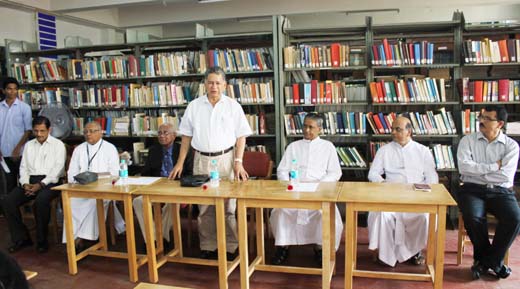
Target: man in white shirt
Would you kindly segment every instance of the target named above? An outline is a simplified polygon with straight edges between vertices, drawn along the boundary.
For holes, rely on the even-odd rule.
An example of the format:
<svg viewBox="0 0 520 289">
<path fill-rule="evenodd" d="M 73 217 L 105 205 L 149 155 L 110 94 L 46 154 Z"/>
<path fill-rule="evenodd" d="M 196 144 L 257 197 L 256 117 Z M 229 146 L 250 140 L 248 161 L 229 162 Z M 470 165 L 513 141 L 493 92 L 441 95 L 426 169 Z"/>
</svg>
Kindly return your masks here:
<svg viewBox="0 0 520 289">
<path fill-rule="evenodd" d="M 219 67 L 211 67 L 206 71 L 205 78 L 206 95 L 193 100 L 188 106 L 182 118 L 178 133 L 183 136 L 179 157 L 169 177 L 173 178 L 180 177 L 188 151 L 191 145 L 195 151 L 194 159 L 193 174 L 209 174 L 211 161 L 216 159 L 218 166 L 219 174 L 221 179 L 228 178 L 238 180 L 247 180 L 248 175 L 243 166 L 242 162 L 246 139 L 252 132 L 242 108 L 239 103 L 224 94 L 226 87 L 225 72 Z M 201 258 L 208 259 L 217 259 L 217 248 L 215 210 L 215 206 L 199 205 L 200 211 L 198 219 L 198 226 L 201 254 Z M 228 259 L 234 259 L 238 247 L 236 225 L 236 199 L 230 199 L 225 202 L 226 226 L 226 248 L 228 255 Z"/>
<path fill-rule="evenodd" d="M 66 150 L 64 144 L 59 140 L 50 135 L 50 120 L 43 116 L 37 116 L 32 122 L 34 139 L 26 143 L 21 161 L 19 182 L 22 187 L 15 187 L 6 198 L 3 204 L 13 245 L 9 248 L 9 252 L 15 252 L 26 246 L 31 246 L 32 243 L 29 232 L 23 222 L 19 207 L 31 200 L 35 200 L 35 216 L 37 232 L 37 251 L 42 254 L 48 250 L 47 234 L 50 217 L 50 202 L 59 195 L 59 191 L 52 191 L 51 188 L 59 183 L 59 179 L 64 175 L 64 169 L 66 157 Z"/>
<path fill-rule="evenodd" d="M 333 144 L 329 141 L 321 139 L 319 135 L 322 129 L 322 119 L 318 114 L 310 113 L 305 116 L 303 129 L 304 139 L 289 144 L 277 169 L 278 180 L 289 180 L 289 173 L 293 160 L 296 160 L 301 182 L 335 182 L 339 180 L 342 173 L 337 153 Z M 322 223 L 322 215 L 320 210 L 291 209 L 273 209 L 270 218 L 270 222 L 275 240 L 276 251 L 271 262 L 276 265 L 284 263 L 288 256 L 289 245 L 296 245 L 315 244 L 315 261 L 321 265 Z M 335 241 L 335 249 L 339 248 L 343 226 L 342 219 L 336 206 L 335 215 L 336 232 Z"/>
<path fill-rule="evenodd" d="M 86 124 L 84 128 L 84 136 L 86 141 L 76 147 L 72 155 L 67 174 L 69 183 L 75 183 L 74 176 L 80 173 L 88 171 L 97 173 L 108 172 L 112 177 L 117 177 L 119 172 L 119 156 L 117 150 L 114 145 L 102 139 L 103 132 L 99 123 L 94 121 Z M 73 229 L 74 238 L 76 239 L 76 244 L 79 250 L 83 249 L 82 239 L 91 240 L 97 240 L 99 236 L 99 232 L 95 199 L 71 198 L 71 202 Z M 124 232 L 125 228 L 125 224 L 119 211 L 115 207 L 115 226 L 118 233 Z M 105 217 L 108 207 L 109 201 L 105 201 Z M 66 242 L 65 231 L 63 237 L 63 242 Z"/>
<path fill-rule="evenodd" d="M 393 141 L 381 147 L 377 152 L 368 175 L 369 181 L 374 182 L 408 183 L 431 184 L 438 183 L 438 179 L 433 158 L 428 148 L 412 140 L 412 128 L 409 118 L 399 117 L 392 124 L 392 133 Z M 428 214 L 422 213 L 382 212 L 369 212 L 368 220 L 369 240 L 369 250 L 379 250 L 378 259 L 390 266 L 395 266 L 396 262 L 403 262 L 408 260 L 417 265 L 424 264 L 424 258 L 421 254 L 421 250 L 426 246 L 428 230 Z"/>
</svg>

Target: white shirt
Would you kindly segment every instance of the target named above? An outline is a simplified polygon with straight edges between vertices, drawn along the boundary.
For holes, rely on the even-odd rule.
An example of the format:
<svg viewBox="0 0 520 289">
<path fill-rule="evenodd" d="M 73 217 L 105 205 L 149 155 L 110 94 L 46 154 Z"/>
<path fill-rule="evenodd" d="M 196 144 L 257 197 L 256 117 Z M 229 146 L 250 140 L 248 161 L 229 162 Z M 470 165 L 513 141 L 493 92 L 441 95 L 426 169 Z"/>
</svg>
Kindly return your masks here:
<svg viewBox="0 0 520 289">
<path fill-rule="evenodd" d="M 26 143 L 20 166 L 20 177 L 19 181 L 21 185 L 29 183 L 29 179 L 31 175 L 43 175 L 47 176 L 42 181 L 45 185 L 58 182 L 60 177 L 64 176 L 64 171 L 66 156 L 66 150 L 63 142 L 49 135 L 46 141 L 42 145 L 35 138 Z"/>
<path fill-rule="evenodd" d="M 513 187 L 514 177 L 516 172 L 519 156 L 519 146 L 517 142 L 501 132 L 496 139 L 490 143 L 481 132 L 476 132 L 462 138 L 459 144 L 457 154 L 459 170 L 463 182 L 479 184 L 491 184 L 507 188 Z M 496 161 L 502 160 L 502 165 L 500 169 Z"/>
<path fill-rule="evenodd" d="M 277 169 L 277 176 L 279 180 L 289 180 L 289 172 L 291 168 L 292 159 L 296 159 L 301 181 L 314 181 L 331 182 L 339 180 L 342 174 L 341 168 L 336 150 L 333 144 L 329 141 L 317 137 L 313 140 L 299 140 L 291 143 L 287 148 Z"/>
<path fill-rule="evenodd" d="M 113 176 L 118 176 L 119 168 L 119 156 L 117 150 L 114 145 L 102 139 L 100 139 L 96 144 L 92 145 L 84 142 L 75 149 L 72 155 L 67 174 L 68 174 L 68 183 L 74 183 L 74 176 L 82 172 L 89 171 L 98 173 L 101 172 L 108 172 Z M 89 159 L 91 158 L 90 169 L 89 168 Z"/>
<path fill-rule="evenodd" d="M 192 137 L 191 145 L 196 150 L 203 152 L 215 152 L 224 150 L 235 145 L 237 138 L 250 135 L 252 132 L 241 106 L 234 100 L 222 94 L 220 99 L 213 108 L 206 95 L 190 102 L 182 118 L 178 133 L 181 135 Z"/>
<path fill-rule="evenodd" d="M 438 183 L 438 178 L 433 157 L 427 147 L 412 140 L 410 140 L 404 147 L 394 141 L 383 146 L 378 150 L 369 171 L 368 178 L 371 182 L 381 182 L 385 181 L 395 183 L 422 183 L 431 184 Z M 382 174 L 385 174 L 386 179 L 383 179 Z"/>
</svg>

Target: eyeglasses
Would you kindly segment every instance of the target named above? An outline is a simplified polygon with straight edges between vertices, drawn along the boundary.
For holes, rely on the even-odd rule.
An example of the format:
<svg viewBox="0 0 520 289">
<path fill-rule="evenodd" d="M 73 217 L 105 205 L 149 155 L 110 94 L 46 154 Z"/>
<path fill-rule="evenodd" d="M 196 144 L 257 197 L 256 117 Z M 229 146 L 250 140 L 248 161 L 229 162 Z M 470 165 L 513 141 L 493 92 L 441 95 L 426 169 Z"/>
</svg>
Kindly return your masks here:
<svg viewBox="0 0 520 289">
<path fill-rule="evenodd" d="M 397 131 L 395 132 L 399 133 L 406 130 L 407 129 L 400 128 L 402 127 L 392 127 L 391 130 L 393 131 Z"/>
<path fill-rule="evenodd" d="M 85 135 L 89 134 L 93 134 L 101 130 L 98 129 L 94 129 L 96 130 L 88 129 L 90 130 L 85 129 L 83 133 Z"/>
<path fill-rule="evenodd" d="M 483 115 L 479 115 L 478 118 L 479 120 L 488 122 L 489 121 L 498 121 L 498 119 L 492 119 L 491 117 Z"/>
<path fill-rule="evenodd" d="M 161 136 L 170 136 L 168 135 L 173 134 L 168 131 L 158 131 L 158 135 Z"/>
</svg>

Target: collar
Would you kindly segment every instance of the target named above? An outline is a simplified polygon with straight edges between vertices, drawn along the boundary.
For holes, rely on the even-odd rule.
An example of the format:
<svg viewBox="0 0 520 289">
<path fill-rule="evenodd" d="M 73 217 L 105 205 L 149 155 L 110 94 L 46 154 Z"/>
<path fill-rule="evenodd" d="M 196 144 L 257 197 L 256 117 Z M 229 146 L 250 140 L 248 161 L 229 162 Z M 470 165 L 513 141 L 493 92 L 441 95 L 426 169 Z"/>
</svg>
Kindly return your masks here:
<svg viewBox="0 0 520 289">
<path fill-rule="evenodd" d="M 491 142 L 491 143 L 495 142 L 499 142 L 505 144 L 506 142 L 506 135 L 500 129 L 499 134 L 496 139 Z M 482 132 L 478 131 L 477 134 L 477 140 L 481 140 L 482 139 L 488 142 L 487 138 L 484 136 Z"/>
<path fill-rule="evenodd" d="M 3 100 L 0 104 L 4 106 L 9 108 L 9 105 L 7 105 L 7 98 Z M 20 100 L 17 98 L 16 98 L 13 103 L 12 105 L 19 105 Z"/>
<path fill-rule="evenodd" d="M 216 105 L 227 100 L 228 97 L 224 94 L 221 94 L 221 96 L 219 100 L 215 105 Z M 212 104 L 209 101 L 207 94 L 203 96 L 203 102 L 205 103 Z"/>
<path fill-rule="evenodd" d="M 410 140 L 407 144 L 403 146 L 395 141 L 390 142 L 395 146 L 401 149 L 406 149 L 410 147 L 411 147 L 411 146 L 414 141 L 411 138 Z"/>
<path fill-rule="evenodd" d="M 100 138 L 100 139 L 97 143 L 93 144 L 94 145 L 87 143 L 89 142 L 84 142 L 88 145 L 86 146 L 89 146 L 93 148 L 99 147 L 101 143 L 103 140 L 103 138 Z"/>
<path fill-rule="evenodd" d="M 169 153 L 167 152 L 171 153 L 173 152 L 173 148 L 174 144 L 172 143 L 169 147 L 165 148 L 163 145 L 162 148 L 163 152 Z"/>
<path fill-rule="evenodd" d="M 49 134 L 47 138 L 44 142 L 45 143 L 39 143 L 37 139 L 36 138 L 34 139 L 36 143 L 40 144 L 42 146 L 47 143 L 50 144 L 51 144 L 52 141 L 49 139 L 54 138 Z"/>
<path fill-rule="evenodd" d="M 303 142 L 308 143 L 314 143 L 318 141 L 319 139 L 320 141 L 320 137 L 318 135 L 316 138 L 312 140 L 302 139 Z"/>
</svg>

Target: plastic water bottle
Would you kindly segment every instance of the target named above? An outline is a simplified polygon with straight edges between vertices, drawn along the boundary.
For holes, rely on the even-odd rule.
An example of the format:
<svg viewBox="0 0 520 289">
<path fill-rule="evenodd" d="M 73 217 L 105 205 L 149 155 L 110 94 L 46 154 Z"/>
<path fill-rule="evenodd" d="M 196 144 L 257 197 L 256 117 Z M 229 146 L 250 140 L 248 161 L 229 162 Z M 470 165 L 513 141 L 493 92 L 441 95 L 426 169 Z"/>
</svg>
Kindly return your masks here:
<svg viewBox="0 0 520 289">
<path fill-rule="evenodd" d="M 297 160 L 295 159 L 293 159 L 291 163 L 291 166 L 289 174 L 289 180 L 291 185 L 297 185 L 299 181 L 299 174 Z"/>
<path fill-rule="evenodd" d="M 125 159 L 122 159 L 120 162 L 120 166 L 119 173 L 120 183 L 122 186 L 126 186 L 128 183 L 128 166 Z"/>
<path fill-rule="evenodd" d="M 215 159 L 211 160 L 210 172 L 209 177 L 210 175 L 210 186 L 213 187 L 218 187 L 220 179 L 219 174 L 217 161 L 218 160 Z"/>
</svg>

